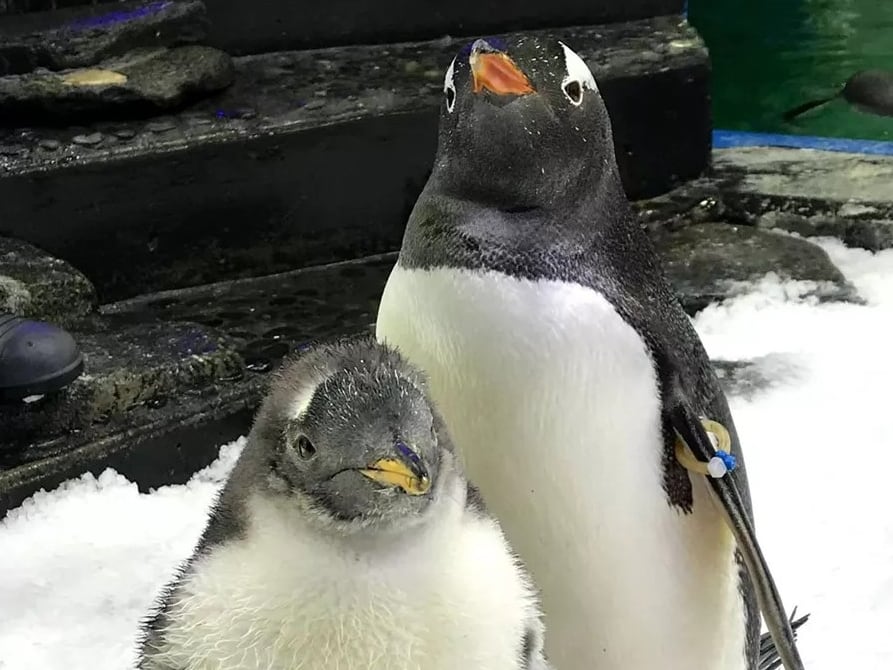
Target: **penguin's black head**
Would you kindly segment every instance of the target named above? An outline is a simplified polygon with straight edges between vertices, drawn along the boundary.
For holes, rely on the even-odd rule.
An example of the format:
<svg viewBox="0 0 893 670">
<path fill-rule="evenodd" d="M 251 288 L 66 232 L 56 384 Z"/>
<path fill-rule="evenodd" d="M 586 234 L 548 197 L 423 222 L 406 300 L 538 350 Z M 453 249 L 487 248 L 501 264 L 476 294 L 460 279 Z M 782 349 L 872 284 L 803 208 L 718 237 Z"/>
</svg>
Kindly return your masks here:
<svg viewBox="0 0 893 670">
<path fill-rule="evenodd" d="M 584 60 L 561 41 L 524 36 L 509 40 L 478 40 L 456 55 L 445 75 L 438 150 L 433 176 L 442 190 L 495 207 L 532 208 L 553 207 L 577 192 L 597 182 L 602 172 L 616 172 L 611 125 L 595 80 Z"/>
<path fill-rule="evenodd" d="M 274 399 L 275 414 L 267 411 L 267 418 L 276 418 L 267 433 L 276 442 L 268 463 L 272 492 L 291 497 L 298 503 L 296 510 L 318 525 L 345 531 L 367 528 L 393 527 L 398 531 L 412 526 L 441 494 L 441 475 L 451 447 L 446 437 L 438 433 L 439 424 L 416 371 L 408 367 L 395 352 L 380 345 L 364 344 L 335 348 L 319 359 L 322 365 L 312 369 L 302 362 L 284 371 Z"/>
</svg>

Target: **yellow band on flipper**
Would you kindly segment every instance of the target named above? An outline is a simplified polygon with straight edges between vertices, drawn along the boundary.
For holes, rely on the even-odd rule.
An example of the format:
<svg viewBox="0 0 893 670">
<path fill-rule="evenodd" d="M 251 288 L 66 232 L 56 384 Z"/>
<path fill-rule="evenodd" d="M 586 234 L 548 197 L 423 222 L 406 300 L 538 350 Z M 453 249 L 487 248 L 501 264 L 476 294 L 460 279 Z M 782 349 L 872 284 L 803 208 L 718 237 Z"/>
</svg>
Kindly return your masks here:
<svg viewBox="0 0 893 670">
<path fill-rule="evenodd" d="M 711 470 L 711 463 L 717 459 L 712 459 L 710 463 L 702 462 L 696 459 L 687 446 L 683 439 L 677 433 L 675 445 L 675 455 L 679 463 L 689 471 L 706 476 L 716 477 L 726 474 L 715 470 Z M 702 417 L 701 422 L 707 432 L 716 438 L 715 450 L 719 452 L 728 452 L 731 445 L 731 438 L 726 428 L 719 423 Z"/>
</svg>

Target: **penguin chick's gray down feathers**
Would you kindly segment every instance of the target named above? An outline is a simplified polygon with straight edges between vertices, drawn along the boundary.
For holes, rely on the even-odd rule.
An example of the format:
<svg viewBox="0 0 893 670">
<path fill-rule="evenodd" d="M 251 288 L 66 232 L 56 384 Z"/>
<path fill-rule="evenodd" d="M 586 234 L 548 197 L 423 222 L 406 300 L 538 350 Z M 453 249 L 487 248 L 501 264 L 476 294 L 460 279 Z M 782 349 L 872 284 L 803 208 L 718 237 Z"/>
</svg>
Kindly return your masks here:
<svg viewBox="0 0 893 670">
<path fill-rule="evenodd" d="M 425 379 L 392 350 L 364 338 L 319 347 L 285 365 L 262 404 L 245 447 L 221 493 L 196 550 L 160 600 L 158 609 L 146 624 L 139 666 L 140 670 L 473 670 L 545 670 L 542 627 L 535 590 L 474 488 L 464 478 L 440 415 L 427 398 Z"/>
</svg>

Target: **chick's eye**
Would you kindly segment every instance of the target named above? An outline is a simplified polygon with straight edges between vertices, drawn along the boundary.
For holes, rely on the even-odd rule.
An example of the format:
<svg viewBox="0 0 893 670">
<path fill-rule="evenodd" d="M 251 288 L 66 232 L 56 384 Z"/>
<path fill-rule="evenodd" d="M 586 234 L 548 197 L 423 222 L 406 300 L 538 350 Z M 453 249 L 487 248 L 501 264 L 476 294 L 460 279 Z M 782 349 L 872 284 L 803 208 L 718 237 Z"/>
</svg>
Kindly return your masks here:
<svg viewBox="0 0 893 670">
<path fill-rule="evenodd" d="M 563 91 L 572 104 L 578 105 L 582 102 L 583 94 L 583 89 L 581 83 L 576 80 L 572 80 L 563 85 Z"/>
<path fill-rule="evenodd" d="M 297 450 L 300 457 L 305 460 L 308 460 L 314 457 L 316 453 L 316 449 L 310 440 L 305 436 L 303 435 L 298 438 L 297 445 Z"/>
</svg>

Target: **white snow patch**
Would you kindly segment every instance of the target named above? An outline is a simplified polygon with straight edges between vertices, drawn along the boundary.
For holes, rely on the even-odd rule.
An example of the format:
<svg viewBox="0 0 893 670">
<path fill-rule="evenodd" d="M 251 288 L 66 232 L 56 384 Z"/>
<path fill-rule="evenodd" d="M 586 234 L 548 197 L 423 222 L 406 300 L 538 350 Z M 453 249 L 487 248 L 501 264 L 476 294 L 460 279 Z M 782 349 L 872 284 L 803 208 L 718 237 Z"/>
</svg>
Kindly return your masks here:
<svg viewBox="0 0 893 670">
<path fill-rule="evenodd" d="M 694 322 L 712 358 L 746 359 L 776 354 L 796 357 L 798 373 L 749 399 L 729 398 L 744 449 L 753 498 L 758 535 L 786 606 L 813 615 L 800 633 L 800 647 L 807 669 L 822 670 L 847 667 L 856 670 L 885 670 L 893 667 L 893 518 L 893 493 L 885 460 L 893 444 L 893 411 L 889 402 L 893 365 L 893 250 L 877 253 L 847 248 L 837 240 L 815 239 L 869 303 L 865 306 L 797 301 L 778 280 L 767 279 L 756 292 L 704 310 Z"/>
<path fill-rule="evenodd" d="M 53 491 L 36 493 L 0 523 L 0 670 L 125 670 L 134 666 L 138 624 L 182 560 L 189 557 L 204 526 L 209 506 L 245 443 L 243 439 L 221 448 L 219 460 L 197 474 L 185 485 L 164 487 L 150 494 L 140 494 L 135 483 L 108 469 L 97 478 L 87 474 L 65 483 Z"/>
<path fill-rule="evenodd" d="M 813 614 L 799 636 L 808 670 L 889 670 L 893 665 L 893 487 L 888 483 L 887 452 L 893 445 L 893 410 L 888 399 L 893 375 L 893 251 L 877 253 L 848 249 L 834 240 L 817 240 L 868 301 L 866 306 L 801 300 L 802 288 L 769 276 L 754 291 L 703 311 L 694 322 L 712 358 L 776 361 L 762 366 L 762 372 L 780 376 L 772 386 L 750 398 L 732 397 L 730 401 L 745 450 L 760 540 L 787 607 Z M 112 471 L 67 482 L 53 492 L 36 494 L 0 524 L 0 669 L 5 670 L 120 670 L 132 667 L 137 624 L 181 560 L 189 556 L 205 522 L 207 510 L 245 441 L 223 447 L 220 460 L 183 486 L 168 486 L 148 495 L 138 493 L 136 486 Z"/>
</svg>

